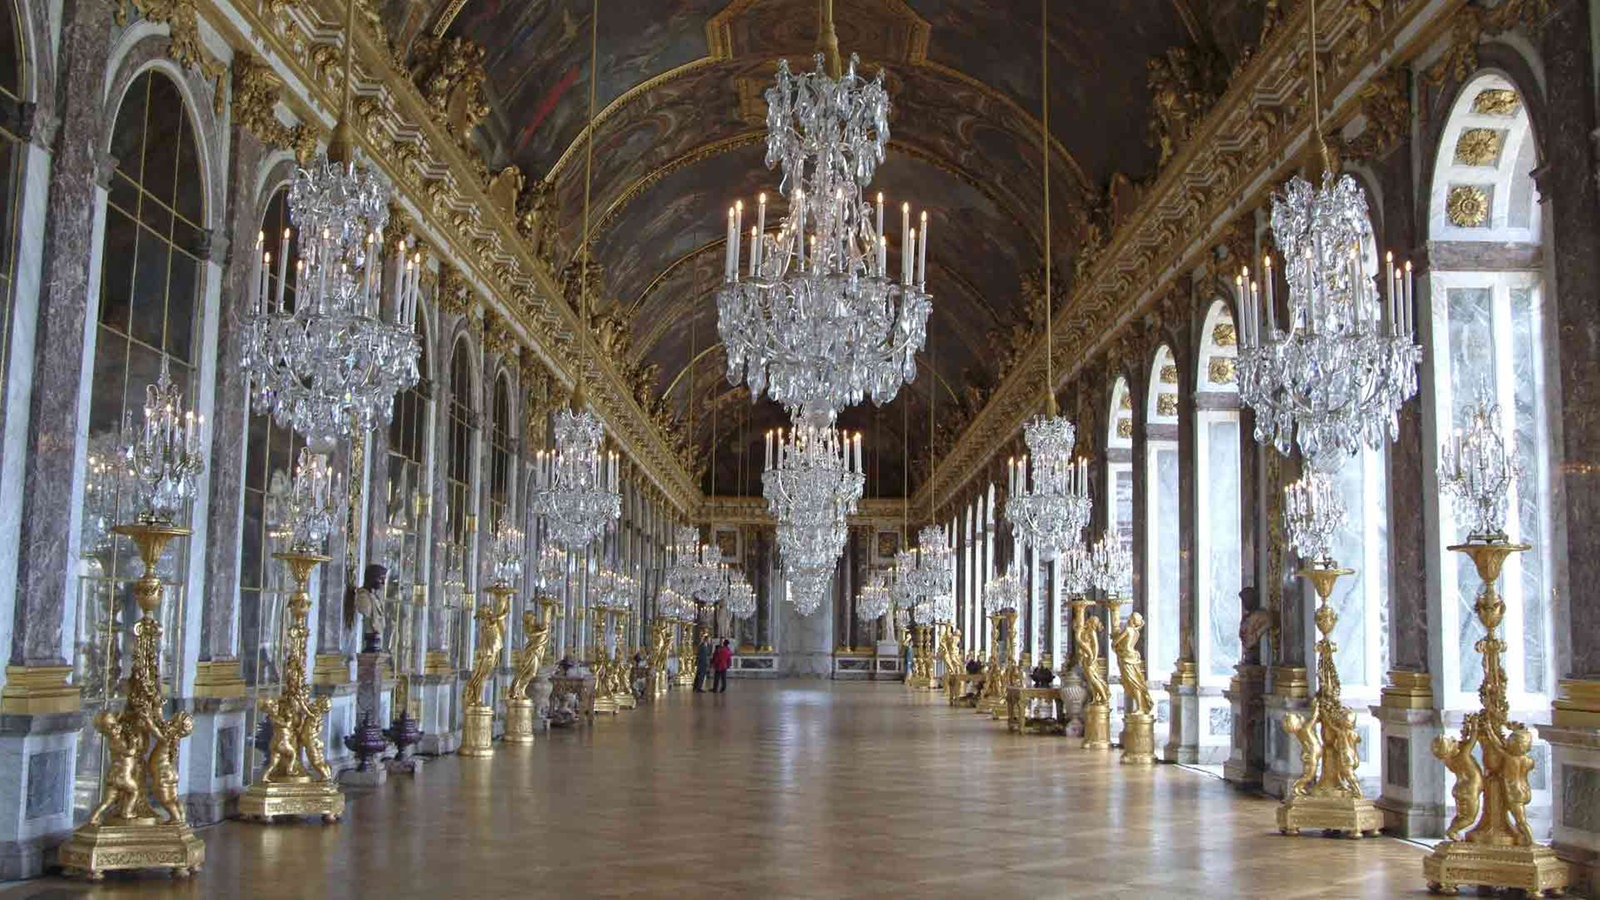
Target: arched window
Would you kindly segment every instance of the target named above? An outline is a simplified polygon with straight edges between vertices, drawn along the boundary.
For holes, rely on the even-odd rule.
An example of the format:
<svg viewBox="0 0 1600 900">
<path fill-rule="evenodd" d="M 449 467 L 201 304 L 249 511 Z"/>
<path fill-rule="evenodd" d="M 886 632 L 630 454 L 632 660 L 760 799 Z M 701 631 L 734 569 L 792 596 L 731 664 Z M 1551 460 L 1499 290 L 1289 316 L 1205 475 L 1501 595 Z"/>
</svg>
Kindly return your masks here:
<svg viewBox="0 0 1600 900">
<path fill-rule="evenodd" d="M 1126 379 L 1119 375 L 1113 385 L 1108 418 L 1107 449 L 1108 520 L 1110 527 L 1128 547 L 1132 546 L 1134 529 L 1132 443 L 1134 422 L 1132 397 Z"/>
<path fill-rule="evenodd" d="M 1183 491 L 1179 482 L 1178 449 L 1178 370 L 1169 346 L 1159 347 L 1150 371 L 1145 424 L 1146 534 L 1144 568 L 1149 625 L 1146 634 L 1148 645 L 1147 664 L 1154 677 L 1169 672 L 1180 651 L 1179 622 L 1180 571 L 1179 522 Z"/>
<path fill-rule="evenodd" d="M 426 549 L 431 528 L 429 509 L 432 482 L 429 465 L 432 445 L 433 400 L 428 337 L 423 316 L 416 317 L 420 349 L 418 383 L 397 395 L 388 430 L 386 512 L 379 559 L 388 569 L 398 615 L 391 617 L 392 639 L 387 642 L 398 672 L 409 674 L 420 671 L 419 610 L 425 601 L 428 564 Z"/>
<path fill-rule="evenodd" d="M 12 318 L 18 220 L 21 211 L 22 175 L 27 143 L 12 129 L 0 124 L 0 272 L 0 373 L 5 372 L 10 358 L 10 325 Z M 24 79 L 23 65 L 18 28 L 20 20 L 12 0 L 3 0 L 0 4 L 0 123 L 20 121 Z"/>
<path fill-rule="evenodd" d="M 1431 326 L 1429 334 L 1434 428 L 1438 444 L 1466 425 L 1472 407 L 1482 399 L 1499 406 L 1500 430 L 1514 448 L 1524 472 L 1511 495 L 1505 529 L 1512 540 L 1533 544 L 1533 551 L 1509 557 L 1500 587 L 1507 606 L 1503 629 L 1511 706 L 1516 709 L 1547 708 L 1552 682 L 1550 599 L 1554 588 L 1551 482 L 1554 453 L 1550 427 L 1558 397 L 1548 340 L 1553 307 L 1542 273 L 1542 211 L 1531 173 L 1538 163 L 1537 146 L 1524 105 L 1514 85 L 1500 75 L 1486 74 L 1468 84 L 1452 107 L 1438 152 L 1429 209 Z M 1451 501 L 1443 500 L 1432 542 L 1441 575 L 1445 705 L 1453 709 L 1471 706 L 1482 674 L 1474 644 L 1483 632 L 1472 609 L 1479 580 L 1468 560 L 1445 549 L 1466 535 Z"/>
<path fill-rule="evenodd" d="M 148 71 L 133 80 L 121 102 L 111 133 L 111 154 L 115 159 L 104 223 L 102 260 L 87 427 L 91 468 L 84 495 L 82 557 L 75 662 L 86 718 L 113 702 L 131 654 L 131 626 L 138 616 L 131 586 L 142 570 L 131 548 L 108 533 L 109 526 L 129 520 L 133 512 L 117 478 L 116 455 L 125 421 L 139 422 L 147 386 L 157 380 L 164 359 L 188 403 L 195 397 L 202 284 L 200 250 L 205 238 L 204 179 L 189 113 L 176 84 L 164 74 Z M 174 542 L 156 569 L 167 588 L 159 613 L 162 627 L 161 677 L 177 681 L 178 650 L 183 646 L 189 542 Z M 87 726 L 78 744 L 78 818 L 86 817 L 98 795 L 103 753 L 99 734 Z"/>
<path fill-rule="evenodd" d="M 512 477 L 514 456 L 511 411 L 511 394 L 509 380 L 502 372 L 495 382 L 491 436 L 491 465 L 489 489 L 489 522 L 491 527 L 498 525 L 506 515 L 512 515 Z"/>
<path fill-rule="evenodd" d="M 291 429 L 280 426 L 268 415 L 249 415 L 244 468 L 243 519 L 240 571 L 240 603 L 241 667 L 247 684 L 259 687 L 277 683 L 285 581 L 282 564 L 271 556 L 284 548 L 278 542 L 285 533 L 287 508 L 296 458 L 305 441 Z M 265 249 L 276 261 L 285 250 L 283 235 L 288 224 L 286 188 L 277 190 L 268 205 L 261 228 Z M 292 240 L 287 247 L 285 302 L 292 308 L 295 295 L 296 249 Z M 270 295 L 277 291 L 277 266 L 267 267 Z"/>
<path fill-rule="evenodd" d="M 468 590 L 473 581 L 469 565 L 476 522 L 474 453 L 478 443 L 476 391 L 472 371 L 472 353 L 464 337 L 457 341 L 451 361 L 448 448 L 445 464 L 446 486 L 446 551 L 448 560 L 445 577 L 447 581 L 458 580 L 462 591 Z M 451 596 L 447 589 L 446 603 L 457 607 L 448 613 L 451 633 L 449 643 L 456 668 L 465 668 L 470 660 L 466 643 L 471 631 L 471 611 L 461 596 Z"/>
<path fill-rule="evenodd" d="M 1197 590 L 1198 668 L 1202 680 L 1225 685 L 1239 660 L 1240 587 L 1242 574 L 1240 405 L 1236 379 L 1237 342 L 1234 322 L 1227 303 L 1214 301 L 1205 319 L 1197 365 L 1195 404 L 1196 477 L 1194 494 L 1197 517 L 1195 561 Z"/>
</svg>

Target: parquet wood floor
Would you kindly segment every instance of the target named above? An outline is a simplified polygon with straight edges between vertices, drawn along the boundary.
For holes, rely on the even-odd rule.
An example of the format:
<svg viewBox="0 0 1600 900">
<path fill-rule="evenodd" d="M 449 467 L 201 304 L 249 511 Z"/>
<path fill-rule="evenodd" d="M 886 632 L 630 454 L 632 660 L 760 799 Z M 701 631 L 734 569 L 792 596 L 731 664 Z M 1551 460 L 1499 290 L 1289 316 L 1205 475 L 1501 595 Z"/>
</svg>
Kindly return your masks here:
<svg viewBox="0 0 1600 900">
<path fill-rule="evenodd" d="M 1400 841 L 1279 837 L 1273 826 L 1274 801 L 1241 794 L 1220 780 L 1172 765 L 1143 770 L 1118 766 L 1115 755 L 1084 752 L 1064 738 L 1007 735 L 1003 724 L 892 684 L 735 681 L 724 695 L 682 693 L 579 730 L 556 733 L 525 749 L 500 746 L 490 762 L 450 757 L 430 761 L 420 779 L 393 778 L 381 789 L 351 793 L 350 813 L 343 825 L 263 826 L 232 822 L 200 831 L 209 853 L 204 873 L 188 884 L 155 878 L 112 880 L 98 888 L 52 878 L 14 886 L 4 895 L 39 900 L 83 894 L 99 896 L 479 898 L 512 897 L 721 897 L 1390 898 L 1423 895 L 1420 848 Z"/>
</svg>

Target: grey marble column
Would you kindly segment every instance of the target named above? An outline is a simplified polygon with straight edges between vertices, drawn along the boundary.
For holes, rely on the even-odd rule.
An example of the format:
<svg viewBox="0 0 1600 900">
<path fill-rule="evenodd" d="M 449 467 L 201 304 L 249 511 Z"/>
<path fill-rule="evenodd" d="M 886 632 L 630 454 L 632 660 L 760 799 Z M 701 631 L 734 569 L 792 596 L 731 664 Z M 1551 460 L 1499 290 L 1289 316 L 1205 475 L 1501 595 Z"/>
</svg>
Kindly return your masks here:
<svg viewBox="0 0 1600 900">
<path fill-rule="evenodd" d="M 239 578 L 238 560 L 241 537 L 242 490 L 248 438 L 249 382 L 241 366 L 244 330 L 243 315 L 248 298 L 255 251 L 254 238 L 260 227 L 256 175 L 267 150 L 259 139 L 245 128 L 233 127 L 231 136 L 232 154 L 229 166 L 228 233 L 230 252 L 224 268 L 224 287 L 218 326 L 219 355 L 209 467 L 209 504 L 212 526 L 208 529 L 205 550 L 207 589 L 202 617 L 199 658 L 203 661 L 235 658 L 237 654 L 235 637 Z"/>
<path fill-rule="evenodd" d="M 327 543 L 327 554 L 331 559 L 317 570 L 320 581 L 316 639 L 317 655 L 344 655 L 345 626 L 344 621 L 348 554 L 359 549 L 350 545 L 345 521 L 341 515 L 339 523 L 329 537 Z M 330 460 L 334 472 L 349 472 L 349 483 L 359 480 L 359 472 L 350 472 L 351 449 L 348 442 L 342 445 L 331 455 Z"/>
<path fill-rule="evenodd" d="M 436 386 L 434 444 L 431 459 L 433 467 L 431 509 L 433 546 L 424 549 L 431 555 L 428 583 L 428 599 L 427 652 L 441 652 L 445 650 L 448 626 L 443 593 L 445 558 L 438 550 L 449 538 L 446 532 L 448 455 L 449 451 L 449 411 L 452 398 L 446 374 Z M 450 358 L 434 355 L 435 360 L 442 359 L 435 371 L 449 373 Z"/>
<path fill-rule="evenodd" d="M 59 49 L 60 118 L 46 221 L 25 468 L 16 607 L 10 662 L 17 665 L 65 665 L 63 627 L 75 543 L 75 483 L 81 481 L 82 381 L 92 361 L 90 298 L 99 285 L 90 281 L 90 260 L 96 253 L 97 178 L 111 169 L 100 154 L 106 128 L 99 91 L 110 49 L 113 3 L 108 0 L 66 0 Z"/>
</svg>

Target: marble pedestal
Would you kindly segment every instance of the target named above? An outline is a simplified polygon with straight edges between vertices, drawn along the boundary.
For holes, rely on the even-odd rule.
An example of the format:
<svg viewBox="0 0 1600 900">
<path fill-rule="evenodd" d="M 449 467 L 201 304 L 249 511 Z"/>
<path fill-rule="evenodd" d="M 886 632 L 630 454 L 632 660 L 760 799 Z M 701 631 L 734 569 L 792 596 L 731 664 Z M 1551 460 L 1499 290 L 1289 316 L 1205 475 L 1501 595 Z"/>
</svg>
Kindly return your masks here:
<svg viewBox="0 0 1600 900">
<path fill-rule="evenodd" d="M 1298 744 L 1294 738 L 1286 733 L 1283 728 L 1284 716 L 1291 712 L 1304 712 L 1309 706 L 1308 700 L 1303 697 L 1287 697 L 1277 693 L 1269 693 L 1264 700 L 1265 724 L 1266 768 L 1262 775 L 1261 789 L 1267 794 L 1281 799 L 1287 794 L 1289 785 L 1300 776 L 1300 762 Z"/>
<path fill-rule="evenodd" d="M 1540 737 L 1547 741 L 1551 750 L 1552 817 L 1553 821 L 1551 846 L 1569 866 L 1571 888 L 1588 896 L 1600 895 L 1600 727 L 1590 727 L 1584 722 L 1579 724 L 1556 724 L 1539 727 Z M 1556 713 L 1558 723 L 1564 718 L 1559 707 Z"/>
<path fill-rule="evenodd" d="M 370 715 L 373 722 L 387 722 L 391 717 L 388 706 L 393 684 L 390 674 L 390 658 L 388 653 L 363 653 L 357 655 L 357 670 L 356 713 L 354 721 L 359 722 L 364 715 Z"/>
<path fill-rule="evenodd" d="M 1230 782 L 1244 789 L 1259 789 L 1266 766 L 1265 727 L 1264 703 L 1266 682 L 1265 667 L 1240 663 L 1236 668 L 1237 674 L 1224 694 L 1229 702 L 1232 713 L 1232 738 L 1230 755 L 1224 766 L 1224 776 Z"/>
<path fill-rule="evenodd" d="M 243 769 L 244 747 L 249 736 L 246 725 L 246 712 L 249 701 L 242 697 L 224 698 L 197 698 L 189 703 L 194 719 L 194 731 L 183 748 L 190 759 L 204 762 L 189 765 L 186 770 L 184 801 L 189 824 L 196 827 L 221 822 L 234 812 L 230 808 L 244 788 L 245 781 Z"/>
<path fill-rule="evenodd" d="M 36 713 L 0 713 L 0 809 L 6 812 L 0 820 L 0 881 L 37 877 L 42 874 L 49 854 L 49 848 L 73 829 L 73 780 L 78 743 L 84 720 L 82 712 Z"/>
<path fill-rule="evenodd" d="M 1446 802 L 1450 779 L 1442 763 L 1431 754 L 1432 740 L 1444 734 L 1439 713 L 1432 709 L 1409 709 L 1375 704 L 1369 711 L 1379 724 L 1378 753 L 1382 765 L 1381 787 L 1374 804 L 1384 813 L 1385 830 L 1394 835 L 1407 838 L 1436 837 L 1442 834 L 1447 818 Z"/>
<path fill-rule="evenodd" d="M 1162 760 L 1170 763 L 1193 764 L 1199 761 L 1200 710 L 1198 685 L 1176 675 L 1167 685 L 1169 701 L 1169 718 L 1167 739 L 1161 753 Z"/>
<path fill-rule="evenodd" d="M 423 732 L 423 736 L 414 751 L 425 755 L 440 755 L 456 751 L 461 742 L 461 732 L 457 720 L 457 711 L 460 698 L 460 679 L 452 672 L 443 674 L 425 674 L 413 677 L 413 689 L 421 706 L 418 726 Z"/>
</svg>

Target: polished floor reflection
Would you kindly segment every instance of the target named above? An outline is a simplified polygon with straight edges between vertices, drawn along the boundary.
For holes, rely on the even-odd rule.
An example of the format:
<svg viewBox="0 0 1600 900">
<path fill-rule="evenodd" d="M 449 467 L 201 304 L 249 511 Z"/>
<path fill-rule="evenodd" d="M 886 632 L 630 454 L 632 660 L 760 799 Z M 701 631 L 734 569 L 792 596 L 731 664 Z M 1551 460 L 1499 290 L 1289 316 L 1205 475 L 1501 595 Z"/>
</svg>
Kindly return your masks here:
<svg viewBox="0 0 1600 900">
<path fill-rule="evenodd" d="M 483 898 L 520 896 L 759 897 L 1372 897 L 1422 896 L 1420 848 L 1398 841 L 1279 837 L 1273 829 L 1273 801 L 1238 794 L 1222 781 L 1184 768 L 1129 769 L 1058 738 L 1009 736 L 1001 724 L 891 684 L 733 682 L 726 695 L 682 694 L 581 730 L 556 733 L 525 749 L 501 747 L 489 762 L 450 757 L 429 762 L 425 775 L 352 796 L 351 812 L 343 826 L 266 827 L 235 823 L 204 829 L 208 865 L 191 884 L 159 878 L 108 881 L 102 888 L 49 879 L 13 886 L 0 897 L 114 896 Z"/>
</svg>

